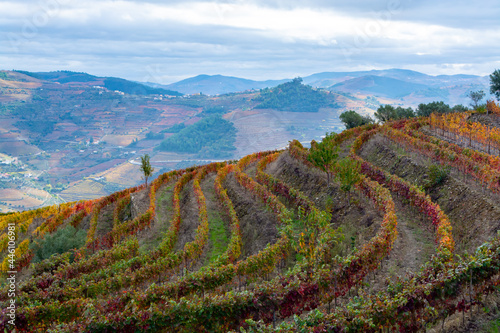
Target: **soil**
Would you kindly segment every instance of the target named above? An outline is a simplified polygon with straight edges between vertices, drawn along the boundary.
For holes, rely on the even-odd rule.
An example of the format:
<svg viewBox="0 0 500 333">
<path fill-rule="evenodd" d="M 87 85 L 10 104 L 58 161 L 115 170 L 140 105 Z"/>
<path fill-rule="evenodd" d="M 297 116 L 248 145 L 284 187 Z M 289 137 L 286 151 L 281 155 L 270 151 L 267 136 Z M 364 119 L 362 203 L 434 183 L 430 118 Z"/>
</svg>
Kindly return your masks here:
<svg viewBox="0 0 500 333">
<path fill-rule="evenodd" d="M 147 250 L 151 250 L 160 244 L 161 240 L 163 237 L 163 233 L 167 231 L 173 214 L 172 199 L 175 180 L 173 180 L 165 184 L 161 185 L 156 194 L 156 215 L 150 227 L 143 230 L 138 233 L 137 236 L 142 249 Z M 126 214 L 126 209 L 124 209 L 122 214 Z"/>
<path fill-rule="evenodd" d="M 130 201 L 128 205 L 127 205 L 119 212 L 118 217 L 119 223 L 122 223 L 126 221 L 130 221 L 132 218 L 132 214 L 131 209 L 132 205 Z"/>
<path fill-rule="evenodd" d="M 500 128 L 500 118 L 498 115 L 494 114 L 481 114 L 473 113 L 467 120 L 471 121 L 472 122 L 476 122 L 493 127 L 495 127 Z"/>
<path fill-rule="evenodd" d="M 90 222 L 92 214 L 90 213 L 82 219 L 78 226 L 79 229 L 88 231 L 90 227 Z"/>
<path fill-rule="evenodd" d="M 193 189 L 193 182 L 192 180 L 186 184 L 180 194 L 180 202 L 181 218 L 181 222 L 178 234 L 177 242 L 174 248 L 174 251 L 179 251 L 183 249 L 185 244 L 194 240 L 196 234 L 196 230 L 199 224 L 199 218 L 197 201 L 196 200 Z"/>
<path fill-rule="evenodd" d="M 26 233 L 27 235 L 31 235 L 34 231 L 37 228 L 44 222 L 47 220 L 42 218 L 37 217 L 33 219 L 31 223 L 28 227 L 28 229 Z"/>
<path fill-rule="evenodd" d="M 253 179 L 255 179 L 256 175 L 257 165 L 258 164 L 260 160 L 256 161 L 255 161 L 249 164 L 243 171 L 244 172 Z"/>
<path fill-rule="evenodd" d="M 266 245 L 275 243 L 277 238 L 278 233 L 276 228 L 277 222 L 275 215 L 268 211 L 265 205 L 261 202 L 259 198 L 255 197 L 247 190 L 239 184 L 232 173 L 226 177 L 224 186 L 227 190 L 228 195 L 232 202 L 235 210 L 239 219 L 243 243 L 241 260 L 264 249 Z"/>
<path fill-rule="evenodd" d="M 140 192 L 131 193 L 131 219 L 135 219 L 136 217 L 141 215 L 145 213 L 149 208 L 150 204 L 149 194 L 150 190 L 150 186 L 149 188 L 139 191 Z"/>
<path fill-rule="evenodd" d="M 114 216 L 113 216 L 116 203 L 114 203 L 106 206 L 101 209 L 99 215 L 96 228 L 95 235 L 96 239 L 102 237 L 112 230 L 113 229 L 114 221 Z"/>
<path fill-rule="evenodd" d="M 398 234 L 390 254 L 387 259 L 384 260 L 380 269 L 376 271 L 375 276 L 368 275 L 370 292 L 375 293 L 386 289 L 387 285 L 387 280 L 397 276 L 404 276 L 418 271 L 421 266 L 426 262 L 430 260 L 432 255 L 435 254 L 435 240 L 433 232 L 427 219 L 421 214 L 417 212 L 392 193 L 396 209 Z"/>
</svg>

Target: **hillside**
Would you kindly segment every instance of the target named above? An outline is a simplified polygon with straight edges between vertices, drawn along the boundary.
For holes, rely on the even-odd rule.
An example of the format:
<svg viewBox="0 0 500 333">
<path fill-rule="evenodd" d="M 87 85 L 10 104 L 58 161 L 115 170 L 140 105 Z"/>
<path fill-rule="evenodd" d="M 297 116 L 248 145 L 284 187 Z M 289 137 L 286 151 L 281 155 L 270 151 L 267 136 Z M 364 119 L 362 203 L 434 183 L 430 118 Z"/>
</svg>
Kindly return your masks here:
<svg viewBox="0 0 500 333">
<path fill-rule="evenodd" d="M 0 71 L 0 184 L 0 212 L 19 211 L 38 208 L 67 201 L 97 198 L 140 183 L 141 177 L 138 166 L 140 156 L 150 154 L 157 174 L 187 166 L 204 164 L 224 158 L 239 158 L 255 151 L 283 147 L 294 138 L 306 141 L 319 138 L 330 128 L 343 128 L 338 117 L 340 108 L 352 108 L 362 110 L 375 106 L 373 100 L 368 101 L 350 96 L 328 94 L 329 103 L 336 106 L 323 108 L 312 116 L 305 112 L 289 112 L 272 109 L 256 109 L 259 91 L 214 96 L 200 95 L 179 96 L 160 87 L 153 88 L 122 79 L 101 77 L 88 74 L 63 71 L 43 73 L 33 73 L 18 71 Z M 227 140 L 216 140 L 203 149 L 158 149 L 163 140 L 176 140 L 184 144 L 203 138 L 204 127 L 195 124 L 218 114 L 229 124 L 221 129 L 227 134 Z M 171 127 L 186 130 L 181 133 L 170 132 Z"/>
<path fill-rule="evenodd" d="M 290 82 L 287 82 L 270 89 L 263 89 L 258 96 L 253 100 L 261 102 L 254 108 L 265 109 L 275 109 L 280 111 L 299 112 L 318 112 L 320 108 L 330 106 L 327 97 L 326 93 L 312 89 L 312 87 L 302 84 L 302 78 L 296 78 Z"/>
<path fill-rule="evenodd" d="M 119 78 L 109 77 L 98 77 L 85 73 L 81 73 L 68 71 L 46 72 L 38 72 L 16 71 L 22 74 L 33 77 L 37 79 L 60 83 L 61 84 L 77 83 L 91 85 L 102 85 L 109 90 L 117 90 L 128 94 L 140 96 L 147 95 L 158 95 L 181 96 L 182 94 L 176 91 L 159 88 L 154 88 L 138 83 Z"/>
<path fill-rule="evenodd" d="M 147 187 L 138 186 L 96 199 L 1 216 L 2 271 L 16 270 L 16 331 L 89 332 L 300 332 L 376 332 L 385 331 L 474 332 L 488 329 L 498 319 L 498 281 L 500 262 L 500 201 L 498 195 L 500 191 L 500 114 L 451 113 L 358 128 L 331 135 L 309 150 L 294 140 L 285 149 L 251 154 L 237 161 L 216 163 L 163 173 Z M 332 168 L 334 179 L 329 181 L 326 174 L 309 161 L 323 146 L 329 151 L 338 147 L 339 158 Z M 0 288 L 0 328 L 12 329 L 8 321 L 9 285 Z M 8 261 L 8 225 L 15 236 L 15 259 Z M 70 244 L 75 250 L 59 245 Z"/>
</svg>

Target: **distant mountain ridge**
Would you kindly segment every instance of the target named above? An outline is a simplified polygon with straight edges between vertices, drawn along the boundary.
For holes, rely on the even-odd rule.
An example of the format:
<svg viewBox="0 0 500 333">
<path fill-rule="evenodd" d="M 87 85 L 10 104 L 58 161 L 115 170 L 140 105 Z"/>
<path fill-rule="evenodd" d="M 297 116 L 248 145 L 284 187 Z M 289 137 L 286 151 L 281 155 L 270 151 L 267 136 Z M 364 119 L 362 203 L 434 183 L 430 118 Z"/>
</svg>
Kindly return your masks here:
<svg viewBox="0 0 500 333">
<path fill-rule="evenodd" d="M 160 94 L 174 96 L 182 96 L 183 94 L 176 91 L 160 88 L 156 88 L 140 83 L 114 77 L 99 77 L 85 73 L 68 71 L 38 72 L 18 71 L 17 72 L 41 80 L 56 82 L 62 84 L 76 83 L 100 85 L 104 86 L 107 90 L 118 90 L 128 94 L 141 96 L 148 95 Z"/>
<path fill-rule="evenodd" d="M 489 76 L 482 76 L 461 74 L 451 75 L 430 75 L 411 70 L 394 68 L 395 69 L 344 72 L 322 72 L 303 77 L 303 83 L 310 85 L 315 88 L 321 88 L 327 90 L 354 94 L 371 95 L 399 100 L 404 104 L 413 105 L 419 102 L 427 102 L 439 100 L 449 104 L 461 104 L 468 103 L 467 92 L 474 90 L 482 90 L 486 92 L 486 98 L 490 98 L 489 91 Z M 283 83 L 291 81 L 291 79 L 258 81 L 229 76 L 217 75 L 199 75 L 168 85 L 154 85 L 188 94 L 202 93 L 209 95 L 214 95 L 239 92 L 255 89 L 271 88 Z"/>
<path fill-rule="evenodd" d="M 276 80 L 257 81 L 235 77 L 219 75 L 209 75 L 204 74 L 182 80 L 172 84 L 161 86 L 167 89 L 171 89 L 186 94 L 192 94 L 201 93 L 209 95 L 214 95 L 227 93 L 240 92 L 255 89 L 259 89 L 276 86 L 285 82 L 291 81 L 290 79 Z"/>
<path fill-rule="evenodd" d="M 387 77 L 371 75 L 367 75 L 340 82 L 330 87 L 329 90 L 353 93 L 358 92 L 363 92 L 390 98 L 399 98 L 410 94 L 416 91 L 426 90 L 428 86 L 422 84 L 409 82 Z"/>
</svg>

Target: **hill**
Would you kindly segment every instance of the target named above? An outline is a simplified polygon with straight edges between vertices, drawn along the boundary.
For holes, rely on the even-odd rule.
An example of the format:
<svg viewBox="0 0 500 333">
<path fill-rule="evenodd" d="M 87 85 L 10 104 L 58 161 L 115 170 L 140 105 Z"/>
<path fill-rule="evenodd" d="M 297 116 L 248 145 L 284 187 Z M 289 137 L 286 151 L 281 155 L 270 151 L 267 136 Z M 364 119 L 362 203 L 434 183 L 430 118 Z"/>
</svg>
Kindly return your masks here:
<svg viewBox="0 0 500 333">
<path fill-rule="evenodd" d="M 320 108 L 328 106 L 328 102 L 327 95 L 323 92 L 312 89 L 312 87 L 302 84 L 302 78 L 297 78 L 289 82 L 287 82 L 270 89 L 263 89 L 255 100 L 261 102 L 255 108 L 266 109 L 275 109 L 280 111 L 301 112 L 318 112 Z"/>
<path fill-rule="evenodd" d="M 168 151 L 190 153 L 196 153 L 199 158 L 227 158 L 232 157 L 232 153 L 236 149 L 234 146 L 236 131 L 234 125 L 230 122 L 217 115 L 213 115 L 183 129 L 161 142 L 158 150 Z"/>
<path fill-rule="evenodd" d="M 222 75 L 200 75 L 190 78 L 171 84 L 165 86 L 166 88 L 175 90 L 187 94 L 194 94 L 201 93 L 209 95 L 214 95 L 246 91 L 249 90 L 257 90 L 262 88 L 275 86 L 290 80 L 275 80 L 257 81 Z"/>
<path fill-rule="evenodd" d="M 451 332 L 487 328 L 491 320 L 498 320 L 496 287 L 500 264 L 500 239 L 498 235 L 500 215 L 500 168 L 498 163 L 500 124 L 499 114 L 452 113 L 388 123 L 382 126 L 371 125 L 329 135 L 308 150 L 295 140 L 284 150 L 254 153 L 236 161 L 217 163 L 163 173 L 148 188 L 137 186 L 94 200 L 76 202 L 31 211 L 0 216 L 3 272 L 11 271 L 17 283 L 15 321 L 17 331 L 50 330 L 60 332 L 147 331 L 203 332 L 252 331 L 278 332 L 317 331 L 379 332 L 381 328 L 406 332 L 429 330 Z M 329 181 L 326 174 L 309 161 L 316 152 L 338 150 L 339 157 L 332 167 L 334 179 Z M 13 329 L 9 323 L 10 285 L 0 288 L 0 328 Z M 15 254 L 9 257 L 8 236 L 15 237 Z M 483 140 L 487 123 L 491 134 Z M 478 311 L 479 306 L 489 311 Z"/>
<path fill-rule="evenodd" d="M 25 71 L 16 71 L 22 74 L 36 78 L 40 80 L 44 80 L 63 84 L 76 83 L 82 83 L 98 85 L 101 84 L 107 89 L 112 90 L 117 90 L 128 94 L 141 96 L 146 95 L 158 95 L 181 96 L 182 94 L 176 91 L 159 88 L 154 88 L 138 83 L 119 78 L 107 77 L 106 78 L 93 76 L 86 73 L 73 72 L 69 71 L 45 72 L 38 72 L 34 73 Z"/>
</svg>

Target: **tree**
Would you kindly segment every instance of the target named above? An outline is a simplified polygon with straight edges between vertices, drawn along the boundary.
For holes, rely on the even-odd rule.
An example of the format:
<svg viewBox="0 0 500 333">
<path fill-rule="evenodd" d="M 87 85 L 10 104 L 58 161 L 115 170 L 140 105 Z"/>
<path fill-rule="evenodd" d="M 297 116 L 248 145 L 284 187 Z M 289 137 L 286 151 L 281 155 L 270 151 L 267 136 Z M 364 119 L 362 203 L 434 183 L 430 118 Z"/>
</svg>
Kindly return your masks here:
<svg viewBox="0 0 500 333">
<path fill-rule="evenodd" d="M 147 154 L 142 157 L 141 158 L 141 165 L 140 170 L 143 172 L 145 181 L 146 189 L 148 185 L 148 178 L 151 177 L 154 171 L 150 163 L 150 156 Z"/>
<path fill-rule="evenodd" d="M 417 116 L 422 117 L 427 117 L 431 115 L 433 113 L 447 113 L 451 112 L 451 108 L 446 104 L 442 101 L 437 101 L 426 104 L 422 103 L 420 103 L 416 111 Z"/>
<path fill-rule="evenodd" d="M 478 108 L 479 104 L 480 101 L 484 98 L 485 94 L 483 90 L 478 90 L 480 91 L 470 91 L 467 95 L 472 101 L 470 104 L 470 105 L 474 110 Z"/>
<path fill-rule="evenodd" d="M 415 117 L 415 113 L 413 109 L 411 107 L 405 108 L 399 106 L 396 108 L 396 112 L 397 118 L 395 119 L 404 119 L 411 118 Z"/>
<path fill-rule="evenodd" d="M 499 100 L 500 102 L 500 70 L 496 69 L 490 76 L 490 93 L 495 95 L 498 101 Z"/>
<path fill-rule="evenodd" d="M 377 119 L 381 122 L 387 122 L 393 120 L 403 119 L 407 118 L 411 118 L 415 116 L 413 109 L 409 108 L 403 108 L 399 106 L 396 108 L 390 105 L 381 105 L 374 114 Z"/>
<path fill-rule="evenodd" d="M 353 186 L 361 180 L 360 172 L 360 163 L 347 157 L 342 159 L 337 163 L 336 168 L 336 178 L 341 184 L 341 189 L 347 195 L 348 199 L 348 203 L 350 204 L 350 192 Z"/>
<path fill-rule="evenodd" d="M 467 112 L 468 110 L 468 108 L 460 104 L 457 105 L 456 105 L 452 108 L 452 112 Z"/>
<path fill-rule="evenodd" d="M 332 171 L 332 168 L 338 156 L 339 147 L 334 145 L 332 138 L 337 134 L 333 133 L 329 134 L 327 133 L 326 137 L 320 143 L 316 143 L 311 146 L 310 152 L 308 158 L 309 161 L 327 174 L 327 183 L 329 186 L 330 180 L 330 175 Z"/>
<path fill-rule="evenodd" d="M 396 118 L 396 111 L 394 107 L 390 105 L 381 105 L 377 110 L 374 115 L 380 122 L 386 122 Z"/>
<path fill-rule="evenodd" d="M 350 110 L 342 113 L 339 117 L 346 127 L 346 129 L 348 129 L 360 126 L 367 124 L 370 124 L 374 122 L 372 118 L 368 116 L 362 116 L 356 112 L 352 110 Z"/>
</svg>

